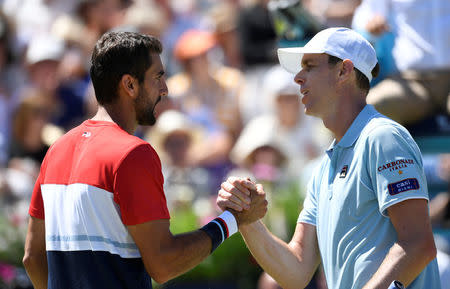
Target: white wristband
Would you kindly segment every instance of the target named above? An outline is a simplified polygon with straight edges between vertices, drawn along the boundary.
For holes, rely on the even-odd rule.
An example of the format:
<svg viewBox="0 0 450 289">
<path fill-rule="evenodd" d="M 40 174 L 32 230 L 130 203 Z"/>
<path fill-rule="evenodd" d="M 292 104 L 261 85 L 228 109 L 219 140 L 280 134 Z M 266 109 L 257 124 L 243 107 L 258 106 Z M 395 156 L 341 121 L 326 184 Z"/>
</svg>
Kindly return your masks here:
<svg viewBox="0 0 450 289">
<path fill-rule="evenodd" d="M 238 232 L 238 227 L 237 222 L 233 214 L 227 210 L 217 217 L 223 220 L 227 227 L 228 233 L 228 237 L 229 237 L 235 233 Z"/>
</svg>

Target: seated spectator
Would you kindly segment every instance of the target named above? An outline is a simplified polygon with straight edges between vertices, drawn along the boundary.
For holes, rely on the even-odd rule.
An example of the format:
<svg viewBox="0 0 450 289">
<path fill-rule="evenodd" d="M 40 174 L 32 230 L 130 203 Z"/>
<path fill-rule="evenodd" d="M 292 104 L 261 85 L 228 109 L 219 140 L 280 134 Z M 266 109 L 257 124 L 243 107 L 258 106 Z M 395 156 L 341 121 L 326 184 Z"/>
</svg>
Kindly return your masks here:
<svg viewBox="0 0 450 289">
<path fill-rule="evenodd" d="M 366 31 L 377 37 L 389 31 L 394 36 L 392 54 L 395 66 L 398 71 L 375 86 L 369 93 L 367 97 L 367 102 L 374 105 L 378 111 L 405 125 L 413 125 L 427 118 L 440 114 L 448 115 L 450 111 L 450 57 L 450 42 L 447 37 L 450 33 L 450 2 L 446 0 L 412 0 L 407 2 L 399 0 L 363 0 L 355 15 L 353 26 Z"/>
<path fill-rule="evenodd" d="M 288 231 L 294 226 L 299 209 L 297 205 L 301 196 L 299 189 L 298 177 L 289 170 L 289 164 L 291 157 L 285 149 L 277 135 L 277 131 L 265 123 L 256 119 L 245 126 L 230 154 L 231 158 L 237 167 L 228 174 L 234 176 L 249 177 L 256 182 L 264 185 L 269 203 L 269 209 L 266 218 L 266 224 L 282 238 L 287 238 L 292 232 Z M 288 223 L 294 221 L 294 224 Z"/>
<path fill-rule="evenodd" d="M 228 155 L 235 140 L 241 129 L 241 121 L 238 100 L 241 91 L 242 75 L 238 70 L 215 63 L 208 57 L 208 53 L 216 46 L 216 40 L 211 32 L 196 30 L 188 30 L 181 36 L 176 44 L 174 51 L 176 59 L 182 64 L 183 71 L 169 78 L 167 82 L 169 94 L 178 104 L 182 112 L 184 112 L 192 122 L 202 127 L 206 133 L 201 146 L 197 146 L 190 154 L 191 165 L 205 167 L 212 172 L 215 180 L 215 185 L 219 186 L 230 165 Z"/>
<path fill-rule="evenodd" d="M 191 207 L 194 202 L 200 199 L 208 199 L 216 191 L 210 191 L 209 179 L 207 170 L 197 167 L 193 167 L 189 161 L 189 152 L 199 141 L 201 137 L 201 131 L 193 124 L 189 120 L 184 114 L 178 111 L 170 109 L 165 111 L 158 117 L 155 125 L 152 129 L 146 136 L 146 140 L 151 143 L 162 159 L 162 170 L 164 178 L 164 191 L 169 192 L 166 196 L 168 206 L 171 211 L 177 209 L 177 207 Z"/>
</svg>

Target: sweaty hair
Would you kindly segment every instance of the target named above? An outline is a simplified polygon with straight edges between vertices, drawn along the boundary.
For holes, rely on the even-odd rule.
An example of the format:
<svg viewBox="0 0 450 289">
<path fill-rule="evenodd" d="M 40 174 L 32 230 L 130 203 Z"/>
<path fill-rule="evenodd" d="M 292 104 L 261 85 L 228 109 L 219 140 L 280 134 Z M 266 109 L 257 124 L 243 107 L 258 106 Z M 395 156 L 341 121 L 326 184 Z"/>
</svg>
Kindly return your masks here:
<svg viewBox="0 0 450 289">
<path fill-rule="evenodd" d="M 356 81 L 358 88 L 365 91 L 367 94 L 370 88 L 370 83 L 367 77 L 360 71 L 356 68 L 354 68 L 356 75 Z M 331 55 L 327 55 L 329 56 L 328 63 L 329 65 L 334 66 L 341 61 L 343 60 L 339 58 Z M 373 78 L 377 77 L 379 73 L 379 64 L 377 63 L 371 72 Z"/>
<path fill-rule="evenodd" d="M 132 32 L 107 32 L 97 42 L 92 55 L 90 73 L 95 93 L 98 103 L 102 105 L 114 102 L 118 96 L 117 89 L 120 81 L 123 75 L 128 74 L 136 78 L 140 84 L 144 80 L 146 71 L 151 65 L 151 58 L 150 54 L 159 54 L 163 51 L 161 43 L 157 38 Z"/>
</svg>

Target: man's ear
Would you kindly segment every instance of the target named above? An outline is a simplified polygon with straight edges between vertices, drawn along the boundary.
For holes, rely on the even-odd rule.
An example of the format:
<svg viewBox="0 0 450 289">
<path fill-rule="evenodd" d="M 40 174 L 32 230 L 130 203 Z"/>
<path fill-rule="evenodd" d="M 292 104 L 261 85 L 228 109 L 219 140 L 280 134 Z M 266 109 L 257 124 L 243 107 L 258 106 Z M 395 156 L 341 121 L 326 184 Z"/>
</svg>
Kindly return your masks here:
<svg viewBox="0 0 450 289">
<path fill-rule="evenodd" d="M 350 77 L 354 69 L 354 66 L 351 60 L 347 59 L 344 59 L 346 60 L 343 60 L 339 74 L 339 77 L 342 79 L 346 79 Z"/>
<path fill-rule="evenodd" d="M 124 74 L 121 79 L 120 84 L 121 87 L 124 92 L 128 95 L 134 99 L 137 96 L 138 92 L 138 88 L 137 81 L 135 78 L 128 74 Z"/>
</svg>

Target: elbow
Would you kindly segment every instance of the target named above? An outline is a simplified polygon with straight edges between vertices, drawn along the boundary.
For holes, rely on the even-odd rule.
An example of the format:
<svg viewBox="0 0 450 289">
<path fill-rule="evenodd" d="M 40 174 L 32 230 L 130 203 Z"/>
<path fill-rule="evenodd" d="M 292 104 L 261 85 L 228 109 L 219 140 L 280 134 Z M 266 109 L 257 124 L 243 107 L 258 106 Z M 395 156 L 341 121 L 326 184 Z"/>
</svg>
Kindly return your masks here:
<svg viewBox="0 0 450 289">
<path fill-rule="evenodd" d="M 426 238 L 415 243 L 412 251 L 415 253 L 414 255 L 421 260 L 426 264 L 427 264 L 436 258 L 437 250 L 433 238 Z"/>
<path fill-rule="evenodd" d="M 23 256 L 22 262 L 26 270 L 30 270 L 29 269 L 34 267 L 38 262 L 37 258 L 31 254 L 27 253 L 25 253 L 24 258 Z"/>
<path fill-rule="evenodd" d="M 429 263 L 430 262 L 435 259 L 437 254 L 437 250 L 435 244 L 434 239 L 432 239 L 426 243 L 424 250 L 424 254 Z"/>
<path fill-rule="evenodd" d="M 154 263 L 146 262 L 144 261 L 145 268 L 152 279 L 159 284 L 161 284 L 165 283 L 175 277 L 168 266 L 168 264 L 164 262 L 158 262 Z M 163 266 L 159 265 L 161 264 L 166 264 Z"/>
<path fill-rule="evenodd" d="M 31 263 L 31 257 L 29 255 L 25 254 L 22 260 L 22 262 L 25 268 L 29 267 Z"/>
<path fill-rule="evenodd" d="M 437 250 L 435 244 L 434 239 L 431 234 L 429 237 L 424 239 L 420 244 L 417 249 L 420 253 L 422 258 L 427 261 L 427 264 L 436 258 L 437 252 Z"/>
<path fill-rule="evenodd" d="M 172 277 L 170 273 L 164 270 L 157 270 L 159 271 L 154 271 L 150 273 L 150 275 L 153 280 L 159 284 L 163 284 L 172 279 Z"/>
</svg>

